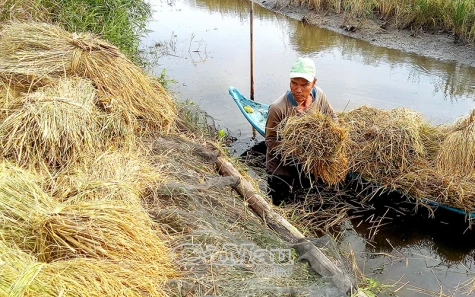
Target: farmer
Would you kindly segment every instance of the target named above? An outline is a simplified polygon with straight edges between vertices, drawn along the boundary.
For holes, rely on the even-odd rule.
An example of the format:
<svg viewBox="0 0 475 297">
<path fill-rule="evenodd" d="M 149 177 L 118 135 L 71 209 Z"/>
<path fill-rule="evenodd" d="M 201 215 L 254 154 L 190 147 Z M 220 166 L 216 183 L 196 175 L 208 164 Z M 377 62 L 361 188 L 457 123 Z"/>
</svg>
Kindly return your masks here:
<svg viewBox="0 0 475 297">
<path fill-rule="evenodd" d="M 295 186 L 307 187 L 311 184 L 309 180 L 301 177 L 299 169 L 295 166 L 282 164 L 280 156 L 275 154 L 273 150 L 279 143 L 276 133 L 276 128 L 279 123 L 289 116 L 301 114 L 305 113 L 311 109 L 316 108 L 323 114 L 329 115 L 336 121 L 337 117 L 328 101 L 326 96 L 322 90 L 316 86 L 316 69 L 314 61 L 309 58 L 299 58 L 292 67 L 290 73 L 290 91 L 288 91 L 270 105 L 265 130 L 266 156 L 266 170 L 269 175 L 268 182 L 270 189 L 270 195 L 274 205 L 280 205 L 284 200 L 289 199 L 293 192 Z"/>
</svg>

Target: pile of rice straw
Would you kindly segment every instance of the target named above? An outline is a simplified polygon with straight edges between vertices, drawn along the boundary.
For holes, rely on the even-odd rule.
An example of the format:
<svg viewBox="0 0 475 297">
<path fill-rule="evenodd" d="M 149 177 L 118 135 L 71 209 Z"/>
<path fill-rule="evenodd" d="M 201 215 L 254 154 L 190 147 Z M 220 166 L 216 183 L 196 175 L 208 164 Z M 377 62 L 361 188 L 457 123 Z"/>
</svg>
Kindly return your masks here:
<svg viewBox="0 0 475 297">
<path fill-rule="evenodd" d="M 79 258 L 48 263 L 41 262 L 33 256 L 24 252 L 17 248 L 8 246 L 0 241 L 0 296 L 7 296 L 93 296 L 97 297 L 102 296 L 141 297 L 146 296 L 166 296 L 159 286 L 165 279 L 159 275 L 144 274 L 144 270 L 138 265 L 134 266 L 102 259 L 95 259 Z"/>
<path fill-rule="evenodd" d="M 73 79 L 60 79 L 57 84 L 40 88 L 35 92 L 29 94 L 22 98 L 22 105 L 16 109 L 10 109 L 11 113 L 0 125 L 0 143 L 4 156 L 15 159 L 19 164 L 28 165 L 43 161 L 53 166 L 66 166 L 71 162 L 75 162 L 83 152 L 102 148 L 104 144 L 104 138 L 100 132 L 97 115 L 101 112 L 94 105 L 96 93 L 95 89 L 89 80 L 71 78 Z"/>
<path fill-rule="evenodd" d="M 424 120 L 422 116 L 416 112 L 405 108 L 396 108 L 388 111 L 367 107 L 361 107 L 340 115 L 343 120 L 350 128 L 350 143 L 348 155 L 350 166 L 350 171 L 359 173 L 365 178 L 373 180 L 380 180 L 394 177 L 410 169 L 421 160 L 425 160 L 434 144 L 430 142 L 434 137 L 434 130 L 430 128 L 430 124 Z"/>
<path fill-rule="evenodd" d="M 277 136 L 281 143 L 276 148 L 276 153 L 281 154 L 284 164 L 301 164 L 304 171 L 308 173 L 313 173 L 315 177 L 319 177 L 325 182 L 331 184 L 335 184 L 345 177 L 347 170 L 347 160 L 343 150 L 344 142 L 348 135 L 348 129 L 338 124 L 329 116 L 324 116 L 319 110 L 313 109 L 303 115 L 292 116 L 281 122 L 277 128 Z"/>
<path fill-rule="evenodd" d="M 80 164 L 62 171 L 56 175 L 45 181 L 45 186 L 58 201 L 63 201 L 69 204 L 82 201 L 105 200 L 121 200 L 131 204 L 140 204 L 145 201 L 139 197 L 145 197 L 159 187 L 164 181 L 164 176 L 161 168 L 154 166 L 148 158 L 145 152 L 120 150 L 111 150 L 97 154 L 93 154 L 86 156 L 82 159 Z"/>
<path fill-rule="evenodd" d="M 0 71 L 15 78 L 30 78 L 30 84 L 33 85 L 45 78 L 57 78 L 67 76 L 77 76 L 91 79 L 98 91 L 97 104 L 104 110 L 118 115 L 138 132 L 145 133 L 157 132 L 162 133 L 167 133 L 173 130 L 176 113 L 176 109 L 171 99 L 160 84 L 146 75 L 143 71 L 129 60 L 114 46 L 90 34 L 73 34 L 66 31 L 57 26 L 36 22 L 25 23 L 13 22 L 4 26 L 0 33 Z"/>
<path fill-rule="evenodd" d="M 459 119 L 452 125 L 448 127 L 447 135 L 441 145 L 436 161 L 437 169 L 441 172 L 448 175 L 469 176 L 474 176 L 475 172 L 475 110 L 472 110 L 471 114 L 464 118 Z"/>
<path fill-rule="evenodd" d="M 444 174 L 435 169 L 432 161 L 419 166 L 413 170 L 397 178 L 392 181 L 392 187 L 401 191 L 401 192 L 419 200 L 423 204 L 427 202 L 426 199 L 464 210 L 471 213 L 475 213 L 475 176 L 460 176 L 449 174 Z"/>
<path fill-rule="evenodd" d="M 417 200 L 420 204 L 426 204 L 428 200 L 459 208 L 469 212 L 475 212 L 475 110 L 468 116 L 458 120 L 454 124 L 445 126 L 432 126 L 417 112 L 404 108 L 397 108 L 390 110 L 383 110 L 364 106 L 347 112 L 338 113 L 340 120 L 347 129 L 333 123 L 318 113 L 313 112 L 303 116 L 290 117 L 278 127 L 278 136 L 281 140 L 278 150 L 286 163 L 300 163 L 307 172 L 314 171 L 315 175 L 321 177 L 324 182 L 331 184 L 339 182 L 347 172 L 357 173 L 362 178 L 372 183 L 374 192 L 384 189 L 397 190 Z"/>
<path fill-rule="evenodd" d="M 163 181 L 162 167 L 155 165 L 146 148 L 144 137 L 166 134 L 175 131 L 175 105 L 158 81 L 149 77 L 109 43 L 88 34 L 71 34 L 56 26 L 40 23 L 25 23 L 11 22 L 2 27 L 0 33 L 0 148 L 2 152 L 0 165 L 0 296 L 165 296 L 161 288 L 167 279 L 177 275 L 172 265 L 170 252 L 158 225 L 151 220 L 144 207 L 144 201 Z"/>
<path fill-rule="evenodd" d="M 474 173 L 475 155 L 475 131 L 474 126 L 475 111 L 469 116 L 458 120 L 453 125 L 433 127 L 415 112 L 407 109 L 395 109 L 388 111 L 367 107 L 362 107 L 339 115 L 350 128 L 350 137 L 351 141 L 347 151 L 350 161 L 350 171 L 358 173 L 365 179 L 376 184 L 375 191 L 381 188 L 398 190 L 402 193 L 416 199 L 423 204 L 429 200 L 465 210 L 469 212 L 475 212 L 475 177 Z"/>
<path fill-rule="evenodd" d="M 144 210 L 136 205 L 127 203 L 123 201 L 105 200 L 67 204 L 61 204 L 45 193 L 38 185 L 33 175 L 4 161 L 1 165 L 0 176 L 0 219 L 3 223 L 0 227 L 0 235 L 7 245 L 14 245 L 19 247 L 23 250 L 33 254 L 42 262 L 48 263 L 79 258 L 106 260 L 131 266 L 131 268 L 139 270 L 151 277 L 164 279 L 174 274 L 170 261 L 169 252 L 155 230 L 154 224 Z"/>
</svg>

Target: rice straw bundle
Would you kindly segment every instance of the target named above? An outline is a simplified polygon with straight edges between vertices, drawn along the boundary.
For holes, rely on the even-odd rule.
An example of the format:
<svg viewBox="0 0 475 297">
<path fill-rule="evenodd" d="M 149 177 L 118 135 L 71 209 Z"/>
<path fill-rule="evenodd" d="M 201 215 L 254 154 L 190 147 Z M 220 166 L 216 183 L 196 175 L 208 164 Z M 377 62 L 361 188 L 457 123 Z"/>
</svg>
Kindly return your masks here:
<svg viewBox="0 0 475 297">
<path fill-rule="evenodd" d="M 443 174 L 436 170 L 431 162 L 426 162 L 421 164 L 418 168 L 399 177 L 392 182 L 399 189 L 417 199 L 429 199 L 436 202 L 462 209 L 469 212 L 474 212 L 475 206 L 475 177 L 461 177 Z"/>
<path fill-rule="evenodd" d="M 364 132 L 369 129 L 374 125 L 376 118 L 385 112 L 383 110 L 367 106 L 361 106 L 361 107 L 351 110 L 347 112 L 342 112 L 338 113 L 338 117 L 350 127 L 349 132 L 352 140 L 359 143 L 365 140 L 364 136 L 365 134 Z"/>
<path fill-rule="evenodd" d="M 21 165 L 37 164 L 41 160 L 52 166 L 66 166 L 77 159 L 81 152 L 94 150 L 102 145 L 102 141 L 95 115 L 96 108 L 94 104 L 95 90 L 91 83 L 83 79 L 65 79 L 59 81 L 57 85 L 40 88 L 37 92 L 31 93 L 26 97 L 22 107 L 13 112 L 0 126 L 0 141 L 3 154 L 13 158 Z"/>
<path fill-rule="evenodd" d="M 8 246 L 2 241 L 0 239 L 0 296 L 23 296 L 26 287 L 27 287 L 32 283 L 34 279 L 45 264 L 36 261 L 34 257 L 24 252 L 17 248 Z"/>
<path fill-rule="evenodd" d="M 133 205 L 128 205 L 122 201 L 109 201 L 80 202 L 76 204 L 58 206 L 49 213 L 45 213 L 36 228 L 37 235 L 36 252 L 41 261 L 49 262 L 60 259 L 70 259 L 78 256 L 99 259 L 105 258 L 116 261 L 129 260 L 145 263 L 158 269 L 166 267 L 169 263 L 169 250 L 164 246 L 163 241 L 153 229 L 154 225 L 143 209 Z"/>
<path fill-rule="evenodd" d="M 5 26 L 0 33 L 0 72 L 24 75 L 32 75 L 36 77 L 74 75 L 88 78 L 93 81 L 99 92 L 99 103 L 104 110 L 119 114 L 130 125 L 141 131 L 151 129 L 155 129 L 163 133 L 168 133 L 173 129 L 176 112 L 174 104 L 161 85 L 148 78 L 141 69 L 136 66 L 129 60 L 114 46 L 89 34 L 72 34 L 56 26 L 42 23 L 18 23 L 14 22 Z"/>
<path fill-rule="evenodd" d="M 475 173 L 475 110 L 473 110 L 469 116 L 460 119 L 450 127 L 447 135 L 440 147 L 439 153 L 436 161 L 437 169 L 443 173 L 448 175 L 473 176 Z"/>
<path fill-rule="evenodd" d="M 47 21 L 54 17 L 45 4 L 41 3 L 41 5 L 35 0 L 9 1 L 5 0 L 0 2 L 0 30 L 5 21 L 10 20 L 31 20 L 31 19 Z"/>
<path fill-rule="evenodd" d="M 18 249 L 8 247 L 0 241 L 0 296 L 70 296 L 135 296 L 139 297 L 148 296 L 166 296 L 160 288 L 168 276 L 162 271 L 149 271 L 145 274 L 139 263 L 128 262 L 120 263 L 104 260 L 97 260 L 80 258 L 71 260 L 48 263 L 39 262 L 36 258 Z"/>
<path fill-rule="evenodd" d="M 81 201 L 104 200 L 121 200 L 129 203 L 141 205 L 140 198 L 147 194 L 147 189 L 157 187 L 162 181 L 163 175 L 157 167 L 152 166 L 145 154 L 137 151 L 131 151 L 119 150 L 117 151 L 99 152 L 83 157 L 81 164 L 60 173 L 58 177 L 54 178 L 50 186 L 53 195 L 56 199 L 70 203 Z"/>
<path fill-rule="evenodd" d="M 303 115 L 293 116 L 280 123 L 277 129 L 277 136 L 281 141 L 275 151 L 282 156 L 283 162 L 287 164 L 296 161 L 302 165 L 303 170 L 308 173 L 313 172 L 315 176 L 330 184 L 334 184 L 341 180 L 346 174 L 347 168 L 347 161 L 345 156 L 342 151 L 343 144 L 348 134 L 347 129 L 334 122 L 330 116 L 324 116 L 319 110 L 313 109 Z"/>
<path fill-rule="evenodd" d="M 34 253 L 42 262 L 51 262 L 59 260 L 75 258 L 79 256 L 100 259 L 105 258 L 116 261 L 130 261 L 140 263 L 147 269 L 171 271 L 169 253 L 158 233 L 154 230 L 155 226 L 144 210 L 136 205 L 129 205 L 122 201 L 105 201 L 83 202 L 72 205 L 63 205 L 55 201 L 39 188 L 35 179 L 28 173 L 7 163 L 3 163 L 0 172 L 0 236 L 8 242 L 12 242 L 18 245 L 24 250 Z"/>
<path fill-rule="evenodd" d="M 351 149 L 350 158 L 350 170 L 362 174 L 367 178 L 379 178 L 394 177 L 404 171 L 409 169 L 416 163 L 426 157 L 427 153 L 425 143 L 430 143 L 429 138 L 433 130 L 428 128 L 430 126 L 417 112 L 403 108 L 398 108 L 387 111 L 378 111 L 374 109 L 371 113 L 369 108 L 360 108 L 352 111 L 343 116 L 344 120 L 350 127 L 350 137 L 352 141 Z"/>
<path fill-rule="evenodd" d="M 32 249 L 35 244 L 35 235 L 31 228 L 37 223 L 37 219 L 54 208 L 56 204 L 54 200 L 42 191 L 38 184 L 39 180 L 33 175 L 6 162 L 0 163 L 0 234 L 7 240 L 11 240 L 16 241 L 23 248 Z"/>
<path fill-rule="evenodd" d="M 2 121 L 11 114 L 11 110 L 19 107 L 22 103 L 20 97 L 21 97 L 20 93 L 29 89 L 15 84 L 15 82 L 8 77 L 0 74 L 0 121 Z"/>
</svg>

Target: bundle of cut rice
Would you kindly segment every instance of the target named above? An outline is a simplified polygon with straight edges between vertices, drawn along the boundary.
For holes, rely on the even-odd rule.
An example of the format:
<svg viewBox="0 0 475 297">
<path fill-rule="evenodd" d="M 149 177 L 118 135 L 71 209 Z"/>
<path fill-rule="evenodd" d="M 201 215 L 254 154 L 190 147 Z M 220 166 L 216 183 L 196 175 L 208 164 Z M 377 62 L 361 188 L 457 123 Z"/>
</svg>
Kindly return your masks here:
<svg viewBox="0 0 475 297">
<path fill-rule="evenodd" d="M 69 205 L 61 204 L 55 201 L 38 187 L 38 181 L 30 174 L 21 169 L 4 162 L 0 171 L 0 233 L 2 238 L 8 242 L 13 242 L 26 251 L 34 253 L 42 261 L 47 262 L 82 257 L 113 260 L 118 262 L 128 260 L 146 264 L 151 269 L 169 269 L 169 252 L 156 230 L 155 226 L 143 208 L 128 204 L 123 201 L 101 201 L 85 202 Z"/>
<path fill-rule="evenodd" d="M 38 186 L 40 181 L 37 176 L 3 161 L 0 165 L 0 238 L 7 240 L 17 241 L 21 248 L 31 249 L 35 244 L 36 239 L 32 227 L 37 223 L 37 219 L 55 207 L 56 202 Z"/>
<path fill-rule="evenodd" d="M 433 162 L 426 162 L 421 164 L 415 169 L 393 180 L 393 186 L 412 197 L 418 199 L 420 203 L 424 204 L 424 199 L 429 199 L 436 202 L 453 207 L 461 209 L 469 213 L 475 212 L 475 176 L 460 176 L 442 173 L 434 168 Z"/>
<path fill-rule="evenodd" d="M 98 103 L 104 110 L 118 114 L 130 125 L 139 131 L 144 132 L 156 131 L 166 133 L 174 129 L 176 110 L 174 103 L 159 83 L 149 77 L 129 60 L 114 46 L 89 34 L 72 34 L 56 26 L 43 23 L 24 23 L 12 22 L 5 26 L 0 33 L 0 73 L 25 76 L 37 79 L 43 77 L 61 77 L 75 75 L 87 78 L 93 81 L 98 91 Z"/>
<path fill-rule="evenodd" d="M 78 256 L 99 259 L 109 259 L 115 261 L 132 260 L 154 266 L 158 269 L 167 265 L 169 252 L 158 235 L 151 220 L 142 208 L 119 201 L 110 200 L 105 201 L 81 202 L 69 205 L 60 205 L 40 216 L 35 226 L 36 238 L 35 251 L 41 261 L 49 262 L 61 259 L 70 259 Z"/>
<path fill-rule="evenodd" d="M 342 149 L 348 134 L 348 129 L 338 124 L 329 116 L 324 116 L 319 110 L 313 109 L 306 114 L 289 117 L 285 121 L 281 122 L 277 128 L 277 136 L 280 142 L 276 149 L 276 153 L 280 154 L 285 164 L 294 163 L 301 164 L 304 171 L 308 173 L 313 173 L 316 177 L 320 177 L 325 183 L 334 184 L 340 181 L 347 174 L 347 160 Z"/>
<path fill-rule="evenodd" d="M 437 169 L 441 172 L 448 175 L 471 176 L 475 175 L 475 110 L 473 110 L 469 116 L 457 120 L 454 124 L 448 127 L 448 131 L 445 140 L 441 143 L 439 153 L 436 161 Z"/>
<path fill-rule="evenodd" d="M 163 175 L 158 168 L 152 165 L 146 156 L 145 152 L 120 150 L 115 151 L 99 152 L 89 155 L 83 157 L 80 164 L 62 171 L 50 180 L 48 186 L 56 199 L 70 204 L 81 201 L 112 200 L 121 200 L 128 203 L 140 205 L 141 201 L 140 197 L 144 197 L 156 188 L 162 183 Z"/>
<path fill-rule="evenodd" d="M 350 160 L 350 170 L 361 174 L 365 177 L 378 182 L 388 178 L 396 177 L 404 171 L 410 170 L 412 166 L 427 157 L 429 153 L 433 151 L 433 147 L 438 135 L 433 127 L 423 119 L 421 115 L 414 111 L 404 108 L 397 108 L 389 111 L 379 110 L 373 108 L 363 107 L 346 113 L 341 117 L 350 128 L 351 145 L 347 147 Z"/>
<path fill-rule="evenodd" d="M 22 106 L 12 112 L 0 126 L 0 142 L 3 155 L 15 159 L 20 165 L 29 165 L 44 162 L 53 167 L 59 166 L 64 167 L 75 161 L 85 151 L 91 151 L 101 147 L 103 143 L 96 116 L 98 109 L 94 106 L 95 94 L 95 89 L 89 81 L 82 79 L 60 79 L 57 84 L 41 88 L 25 97 Z"/>
<path fill-rule="evenodd" d="M 166 280 L 166 273 L 162 271 L 144 271 L 143 263 L 125 262 L 121 263 L 105 260 L 98 260 L 81 258 L 49 263 L 39 262 L 35 257 L 24 252 L 17 248 L 10 247 L 0 241 L 0 296 L 7 296 L 84 296 L 119 296 L 124 297 L 129 296 L 133 297 L 154 296 L 166 296 L 161 287 Z"/>
</svg>

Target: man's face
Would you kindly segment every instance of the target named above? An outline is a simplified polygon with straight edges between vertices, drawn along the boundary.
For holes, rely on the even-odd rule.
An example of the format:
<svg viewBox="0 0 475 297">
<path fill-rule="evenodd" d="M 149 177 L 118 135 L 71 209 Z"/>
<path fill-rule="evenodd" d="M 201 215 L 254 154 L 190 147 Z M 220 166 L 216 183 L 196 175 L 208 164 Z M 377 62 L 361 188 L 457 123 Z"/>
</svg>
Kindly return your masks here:
<svg viewBox="0 0 475 297">
<path fill-rule="evenodd" d="M 291 78 L 290 81 L 290 90 L 298 104 L 299 103 L 305 102 L 316 82 L 316 79 L 313 80 L 313 82 L 307 81 L 306 79 L 302 78 Z"/>
</svg>

